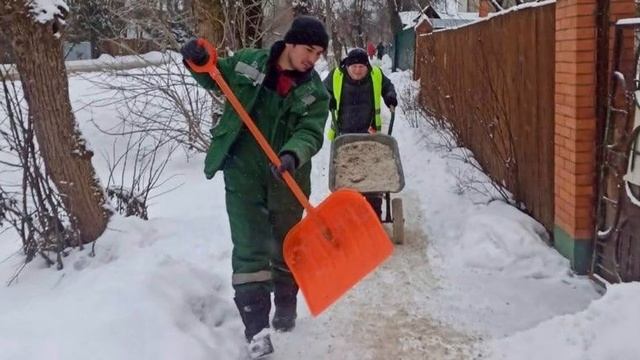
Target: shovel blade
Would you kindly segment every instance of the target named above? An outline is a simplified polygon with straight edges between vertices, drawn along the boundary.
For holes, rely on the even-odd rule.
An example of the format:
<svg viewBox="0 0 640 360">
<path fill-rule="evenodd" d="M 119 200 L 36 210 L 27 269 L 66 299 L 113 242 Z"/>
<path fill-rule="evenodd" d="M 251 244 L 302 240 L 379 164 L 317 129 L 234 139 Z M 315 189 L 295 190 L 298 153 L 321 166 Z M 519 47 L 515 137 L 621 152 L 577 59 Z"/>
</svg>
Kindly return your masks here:
<svg viewBox="0 0 640 360">
<path fill-rule="evenodd" d="M 283 249 L 285 260 L 304 296 L 312 315 L 317 316 L 337 300 L 393 253 L 393 246 L 377 216 L 363 195 L 353 190 L 341 189 L 334 192 L 316 207 L 313 215 L 308 215 L 292 228 L 286 236 Z"/>
</svg>

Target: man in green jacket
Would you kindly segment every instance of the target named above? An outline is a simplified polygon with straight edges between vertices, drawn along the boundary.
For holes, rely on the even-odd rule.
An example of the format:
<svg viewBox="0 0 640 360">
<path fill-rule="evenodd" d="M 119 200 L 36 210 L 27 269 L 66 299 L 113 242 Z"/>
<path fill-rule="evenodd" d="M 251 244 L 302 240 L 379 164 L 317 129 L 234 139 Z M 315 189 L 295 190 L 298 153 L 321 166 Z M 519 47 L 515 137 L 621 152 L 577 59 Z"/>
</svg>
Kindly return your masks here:
<svg viewBox="0 0 640 360">
<path fill-rule="evenodd" d="M 295 326 L 297 285 L 283 259 L 282 248 L 285 235 L 301 218 L 303 209 L 281 178 L 283 172 L 289 170 L 308 197 L 310 190 L 311 157 L 320 150 L 323 140 L 323 130 L 328 114 L 329 96 L 313 66 L 328 45 L 328 36 L 322 23 L 313 17 L 304 16 L 296 18 L 283 40 L 275 43 L 270 50 L 244 49 L 227 58 L 218 60 L 217 66 L 224 78 L 282 161 L 280 168 L 274 168 L 228 102 L 218 125 L 211 130 L 212 140 L 205 161 L 205 176 L 210 179 L 221 169 L 225 180 L 226 204 L 234 247 L 232 255 L 234 298 L 245 327 L 245 334 L 252 357 L 259 357 L 273 352 L 269 333 L 270 291 L 274 291 L 275 314 L 271 325 L 278 331 L 289 331 Z M 192 39 L 182 49 L 183 58 L 197 64 L 204 64 L 210 55 Z M 216 89 L 213 81 L 208 75 L 191 72 L 197 82 L 206 89 Z"/>
</svg>

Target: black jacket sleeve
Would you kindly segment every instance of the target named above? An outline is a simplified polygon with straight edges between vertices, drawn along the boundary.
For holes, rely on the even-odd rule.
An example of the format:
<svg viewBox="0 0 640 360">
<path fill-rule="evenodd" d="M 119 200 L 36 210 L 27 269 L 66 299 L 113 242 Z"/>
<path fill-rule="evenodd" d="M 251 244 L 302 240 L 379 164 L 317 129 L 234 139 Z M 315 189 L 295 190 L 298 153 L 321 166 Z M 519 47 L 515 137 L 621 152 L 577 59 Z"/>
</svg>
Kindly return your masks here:
<svg viewBox="0 0 640 360">
<path fill-rule="evenodd" d="M 385 103 L 389 103 L 389 100 L 394 99 L 397 105 L 397 95 L 393 84 L 383 73 L 382 78 L 383 76 L 382 83 L 382 94 L 383 98 L 385 101 Z"/>
</svg>

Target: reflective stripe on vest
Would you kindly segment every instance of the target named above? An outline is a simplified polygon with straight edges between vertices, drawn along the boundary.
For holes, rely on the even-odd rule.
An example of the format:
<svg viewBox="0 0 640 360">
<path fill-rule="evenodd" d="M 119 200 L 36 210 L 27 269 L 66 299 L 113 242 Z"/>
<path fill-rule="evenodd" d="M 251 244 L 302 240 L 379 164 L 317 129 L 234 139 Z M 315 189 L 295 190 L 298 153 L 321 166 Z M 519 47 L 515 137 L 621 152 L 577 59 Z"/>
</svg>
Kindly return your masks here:
<svg viewBox="0 0 640 360">
<path fill-rule="evenodd" d="M 380 132 L 382 127 L 381 108 L 382 86 L 382 70 L 378 67 L 373 67 L 371 72 L 372 84 L 373 82 L 374 98 L 375 120 L 376 131 Z"/>
<path fill-rule="evenodd" d="M 374 65 L 370 71 L 370 75 L 372 80 L 374 100 L 374 110 L 376 131 L 381 131 L 382 123 L 380 108 L 381 108 L 382 86 L 382 72 L 380 68 Z M 342 92 L 344 73 L 338 69 L 334 69 L 332 81 L 333 83 L 333 94 L 336 101 L 336 108 L 335 113 L 338 114 L 339 112 Z M 335 119 L 328 134 L 329 140 L 333 140 L 338 129 L 338 119 Z"/>
<path fill-rule="evenodd" d="M 265 74 L 250 65 L 240 61 L 236 65 L 235 70 L 236 72 L 245 76 L 250 79 L 254 81 L 254 86 L 261 84 L 264 80 Z"/>
</svg>

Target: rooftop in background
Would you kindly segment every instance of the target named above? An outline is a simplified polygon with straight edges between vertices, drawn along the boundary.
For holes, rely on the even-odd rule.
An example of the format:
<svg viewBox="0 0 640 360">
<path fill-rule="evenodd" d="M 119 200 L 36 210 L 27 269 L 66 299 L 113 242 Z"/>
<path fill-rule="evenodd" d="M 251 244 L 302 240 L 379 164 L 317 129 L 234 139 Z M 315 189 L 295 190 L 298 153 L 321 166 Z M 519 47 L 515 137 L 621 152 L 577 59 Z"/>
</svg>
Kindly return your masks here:
<svg viewBox="0 0 640 360">
<path fill-rule="evenodd" d="M 403 27 L 403 28 L 412 27 L 416 25 L 417 25 L 422 14 L 420 11 L 403 11 L 398 13 L 400 17 Z"/>
<path fill-rule="evenodd" d="M 477 12 L 457 12 L 444 10 L 440 10 L 430 5 L 421 10 L 423 15 L 418 17 L 416 25 L 419 25 L 423 21 L 427 21 L 431 24 L 433 29 L 439 29 L 455 27 L 472 22 L 480 18 Z"/>
</svg>

